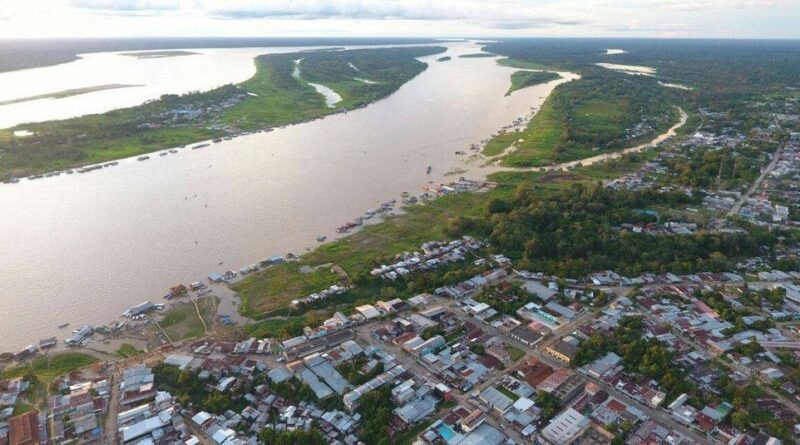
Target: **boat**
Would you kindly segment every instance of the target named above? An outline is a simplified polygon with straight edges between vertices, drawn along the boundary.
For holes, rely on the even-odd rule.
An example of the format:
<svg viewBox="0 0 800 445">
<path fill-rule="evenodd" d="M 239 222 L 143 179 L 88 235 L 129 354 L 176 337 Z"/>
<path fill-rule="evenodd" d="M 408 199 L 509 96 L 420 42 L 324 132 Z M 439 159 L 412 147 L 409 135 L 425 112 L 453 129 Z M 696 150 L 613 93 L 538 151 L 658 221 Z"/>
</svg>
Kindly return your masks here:
<svg viewBox="0 0 800 445">
<path fill-rule="evenodd" d="M 206 147 L 210 145 L 211 144 L 205 143 L 203 144 L 199 144 L 191 147 L 194 151 L 194 149 L 198 149 Z M 217 142 L 217 140 L 213 141 L 216 142 Z"/>
<path fill-rule="evenodd" d="M 323 242 L 328 238 L 325 236 L 319 236 L 315 239 L 319 242 Z"/>
<path fill-rule="evenodd" d="M 57 345 L 57 341 L 56 337 L 51 337 L 49 338 L 40 340 L 39 344 L 39 348 L 42 349 L 48 349 L 56 346 Z"/>
<path fill-rule="evenodd" d="M 176 149 L 172 149 L 168 151 L 171 153 L 173 153 L 173 154 L 178 152 Z"/>
<path fill-rule="evenodd" d="M 164 156 L 168 155 L 168 152 L 164 151 L 163 151 L 159 153 L 159 156 Z"/>
<path fill-rule="evenodd" d="M 68 327 L 70 323 L 64 323 L 60 325 L 59 324 L 58 328 L 61 329 Z"/>
<path fill-rule="evenodd" d="M 216 138 L 212 140 L 212 142 L 217 143 L 222 142 L 223 139 L 221 138 Z"/>
<path fill-rule="evenodd" d="M 427 174 L 430 174 L 432 170 L 432 166 L 429 165 L 427 168 Z"/>
<path fill-rule="evenodd" d="M 149 159 L 149 156 L 141 156 L 136 159 L 139 161 L 144 161 Z"/>
</svg>

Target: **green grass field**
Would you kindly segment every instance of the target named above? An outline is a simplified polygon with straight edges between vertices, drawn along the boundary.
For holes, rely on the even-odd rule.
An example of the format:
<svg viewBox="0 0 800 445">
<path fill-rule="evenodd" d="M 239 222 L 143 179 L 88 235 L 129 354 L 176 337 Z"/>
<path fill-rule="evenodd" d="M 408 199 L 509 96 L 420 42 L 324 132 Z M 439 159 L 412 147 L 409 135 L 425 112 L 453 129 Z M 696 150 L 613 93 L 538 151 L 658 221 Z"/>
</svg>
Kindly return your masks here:
<svg viewBox="0 0 800 445">
<path fill-rule="evenodd" d="M 134 346 L 128 343 L 123 343 L 116 352 L 116 355 L 122 358 L 126 358 L 135 356 L 143 352 L 145 352 L 138 349 Z"/>
<path fill-rule="evenodd" d="M 503 133 L 495 137 L 486 146 L 483 153 L 487 156 L 497 156 L 513 145 L 515 149 L 503 158 L 503 165 L 519 167 L 536 166 L 543 166 L 555 162 L 553 148 L 561 142 L 565 135 L 565 129 L 564 116 L 554 108 L 552 96 L 547 99 L 526 128 L 521 131 Z"/>
<path fill-rule="evenodd" d="M 211 330 L 216 316 L 216 311 L 217 297 L 206 297 L 196 300 L 203 320 L 199 318 L 194 304 L 190 302 L 182 303 L 166 311 L 162 318 L 159 322 L 159 326 L 166 332 L 170 339 L 174 342 L 190 338 L 200 337 L 206 335 L 206 331 L 203 322 L 208 329 Z"/>
<path fill-rule="evenodd" d="M 65 352 L 51 355 L 37 357 L 25 365 L 12 368 L 6 370 L 1 374 L 3 378 L 9 378 L 33 374 L 41 381 L 47 383 L 56 377 L 89 365 L 98 361 L 95 357 L 87 354 L 72 352 Z"/>
</svg>

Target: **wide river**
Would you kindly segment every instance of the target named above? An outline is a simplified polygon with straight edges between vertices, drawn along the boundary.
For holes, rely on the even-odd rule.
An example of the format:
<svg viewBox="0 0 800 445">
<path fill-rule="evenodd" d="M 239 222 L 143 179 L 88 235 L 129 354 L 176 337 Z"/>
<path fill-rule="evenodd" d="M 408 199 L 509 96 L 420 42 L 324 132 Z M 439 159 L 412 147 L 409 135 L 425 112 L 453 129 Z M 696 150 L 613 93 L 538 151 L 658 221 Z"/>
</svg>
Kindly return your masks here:
<svg viewBox="0 0 800 445">
<path fill-rule="evenodd" d="M 118 166 L 92 172 L 0 185 L 0 350 L 13 350 L 55 334 L 61 341 L 68 333 L 56 328 L 61 323 L 101 325 L 117 319 L 124 310 L 147 299 L 158 303 L 171 285 L 204 279 L 209 272 L 239 268 L 275 254 L 300 253 L 316 245 L 317 235 L 336 236 L 335 228 L 405 191 L 418 195 L 426 182 L 458 179 L 445 173 L 458 169 L 468 170 L 465 176 L 481 177 L 483 172 L 467 165 L 454 151 L 465 150 L 539 105 L 560 80 L 506 94 L 513 69 L 497 65 L 494 58 L 457 58 L 461 54 L 478 52 L 476 44 L 447 43 L 450 62 L 436 62 L 440 54 L 421 59 L 430 67 L 386 99 L 359 110 L 269 132 L 240 137 L 198 150 L 184 149 L 168 156 L 151 155 L 150 161 L 121 160 Z M 205 72 L 183 72 L 187 78 L 212 75 Z M 57 73 L 67 65 L 48 68 Z M 96 92 L 82 98 L 91 101 Z"/>
</svg>

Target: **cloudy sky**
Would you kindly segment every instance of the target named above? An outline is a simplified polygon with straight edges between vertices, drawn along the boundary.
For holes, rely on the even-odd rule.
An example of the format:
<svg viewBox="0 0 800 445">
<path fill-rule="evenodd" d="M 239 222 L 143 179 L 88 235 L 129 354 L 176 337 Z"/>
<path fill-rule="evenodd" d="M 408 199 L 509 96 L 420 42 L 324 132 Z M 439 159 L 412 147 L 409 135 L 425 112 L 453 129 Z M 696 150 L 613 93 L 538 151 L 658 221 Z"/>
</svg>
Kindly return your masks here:
<svg viewBox="0 0 800 445">
<path fill-rule="evenodd" d="M 766 38 L 800 38 L 800 0 L 0 0 L 0 38 L 64 37 L 183 36 L 386 36 L 486 37 L 499 36 L 698 37 Z"/>
</svg>

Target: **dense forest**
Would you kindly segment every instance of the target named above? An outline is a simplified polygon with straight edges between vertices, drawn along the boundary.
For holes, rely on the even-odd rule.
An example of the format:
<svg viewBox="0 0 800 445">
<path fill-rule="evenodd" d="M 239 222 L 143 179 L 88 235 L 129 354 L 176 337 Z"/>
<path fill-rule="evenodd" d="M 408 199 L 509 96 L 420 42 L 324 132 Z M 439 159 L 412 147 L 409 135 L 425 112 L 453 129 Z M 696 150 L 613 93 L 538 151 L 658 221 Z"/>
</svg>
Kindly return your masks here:
<svg viewBox="0 0 800 445">
<path fill-rule="evenodd" d="M 787 86 L 800 88 L 800 48 L 792 41 L 738 40 L 724 40 L 608 39 L 509 39 L 486 46 L 488 51 L 524 61 L 581 72 L 587 67 L 596 63 L 611 63 L 654 67 L 657 71 L 657 78 L 662 81 L 683 84 L 693 88 L 691 95 L 698 101 L 699 105 L 716 109 L 726 109 L 743 101 L 762 97 L 764 93 L 785 91 Z M 605 55 L 605 51 L 610 48 L 619 48 L 625 50 L 625 54 Z"/>
<path fill-rule="evenodd" d="M 661 273 L 665 272 L 686 273 L 697 271 L 721 271 L 730 269 L 734 259 L 758 253 L 758 246 L 762 244 L 771 245 L 777 243 L 777 235 L 765 233 L 717 233 L 700 231 L 691 235 L 658 235 L 630 232 L 619 228 L 620 224 L 654 221 L 653 217 L 643 210 L 658 205 L 692 204 L 701 198 L 678 193 L 659 193 L 655 191 L 618 191 L 595 186 L 577 184 L 566 189 L 537 193 L 531 186 L 520 185 L 509 200 L 496 199 L 489 202 L 485 218 L 454 218 L 448 230 L 451 235 L 470 233 L 488 236 L 493 247 L 519 261 L 519 267 L 570 277 L 581 276 L 592 271 L 613 270 L 632 277 L 645 272 Z"/>
</svg>

